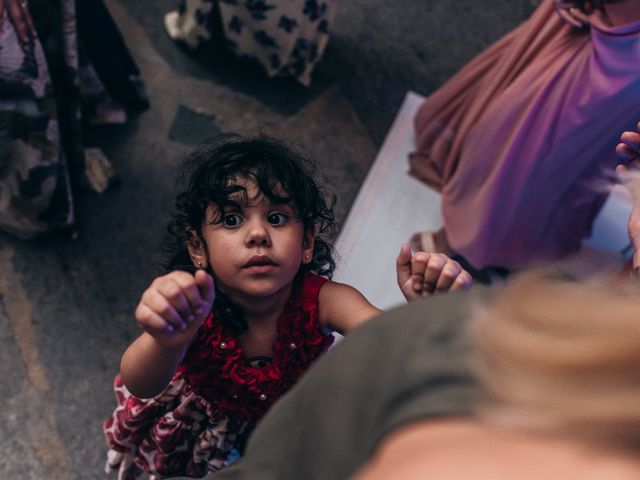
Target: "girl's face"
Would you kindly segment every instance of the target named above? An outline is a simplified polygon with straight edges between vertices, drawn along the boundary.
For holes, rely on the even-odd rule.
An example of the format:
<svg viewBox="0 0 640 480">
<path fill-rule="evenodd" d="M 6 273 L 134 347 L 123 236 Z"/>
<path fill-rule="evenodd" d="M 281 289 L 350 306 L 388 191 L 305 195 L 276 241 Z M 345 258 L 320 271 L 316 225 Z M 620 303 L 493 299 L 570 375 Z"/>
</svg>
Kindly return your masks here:
<svg viewBox="0 0 640 480">
<path fill-rule="evenodd" d="M 241 207 L 226 207 L 221 213 L 217 206 L 208 206 L 202 226 L 202 233 L 205 243 L 201 252 L 203 259 L 197 258 L 198 252 L 194 250 L 193 245 L 189 247 L 192 258 L 212 267 L 217 286 L 234 300 L 239 301 L 248 297 L 257 298 L 267 298 L 281 293 L 288 295 L 290 286 L 302 263 L 309 263 L 312 258 L 314 242 L 314 234 L 305 234 L 303 223 L 297 218 L 295 210 L 289 205 L 274 203 L 262 193 L 251 180 L 237 182 L 246 188 L 248 201 L 243 205 L 241 192 L 234 199 Z M 220 217 L 222 213 L 222 221 L 218 223 L 213 222 Z"/>
</svg>

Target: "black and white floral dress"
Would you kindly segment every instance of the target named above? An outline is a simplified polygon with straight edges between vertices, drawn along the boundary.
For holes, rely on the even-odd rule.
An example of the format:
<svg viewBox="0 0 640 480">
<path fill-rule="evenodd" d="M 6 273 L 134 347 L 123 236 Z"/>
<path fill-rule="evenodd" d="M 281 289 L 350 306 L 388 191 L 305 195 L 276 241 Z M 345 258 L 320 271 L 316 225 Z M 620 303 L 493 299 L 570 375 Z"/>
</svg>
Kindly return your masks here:
<svg viewBox="0 0 640 480">
<path fill-rule="evenodd" d="M 336 0 L 217 0 L 181 0 L 178 10 L 170 12 L 165 16 L 165 27 L 168 33 L 173 39 L 182 41 L 192 48 L 211 38 L 210 24 L 208 20 L 214 8 L 218 8 L 227 45 L 240 57 L 246 57 L 258 60 L 269 76 L 292 76 L 306 86 L 310 83 L 313 69 L 322 56 L 329 38 L 329 32 L 335 13 Z"/>
</svg>

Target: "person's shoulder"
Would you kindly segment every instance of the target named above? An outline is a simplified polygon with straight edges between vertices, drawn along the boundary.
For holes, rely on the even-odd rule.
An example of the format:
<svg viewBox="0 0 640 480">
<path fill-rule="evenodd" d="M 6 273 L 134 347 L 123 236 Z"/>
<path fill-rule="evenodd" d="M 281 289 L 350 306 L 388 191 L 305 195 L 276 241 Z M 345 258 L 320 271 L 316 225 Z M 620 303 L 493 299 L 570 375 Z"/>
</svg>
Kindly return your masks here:
<svg viewBox="0 0 640 480">
<path fill-rule="evenodd" d="M 365 297 L 357 289 L 350 285 L 331 280 L 325 279 L 320 286 L 320 293 L 323 299 L 329 300 L 334 304 L 341 304 L 342 302 L 349 301 L 354 298 L 359 300 Z"/>
<path fill-rule="evenodd" d="M 422 338 L 426 335 L 436 335 L 462 329 L 468 322 L 473 307 L 488 300 L 492 294 L 489 288 L 482 286 L 475 286 L 470 290 L 457 291 L 435 296 L 428 299 L 411 302 L 391 309 L 381 314 L 352 332 L 351 336 L 375 336 L 392 338 L 405 335 L 410 340 L 413 335 Z"/>
<path fill-rule="evenodd" d="M 320 285 L 324 292 L 357 292 L 357 289 L 347 284 L 342 283 L 332 280 L 319 277 L 323 279 L 322 283 Z"/>
</svg>

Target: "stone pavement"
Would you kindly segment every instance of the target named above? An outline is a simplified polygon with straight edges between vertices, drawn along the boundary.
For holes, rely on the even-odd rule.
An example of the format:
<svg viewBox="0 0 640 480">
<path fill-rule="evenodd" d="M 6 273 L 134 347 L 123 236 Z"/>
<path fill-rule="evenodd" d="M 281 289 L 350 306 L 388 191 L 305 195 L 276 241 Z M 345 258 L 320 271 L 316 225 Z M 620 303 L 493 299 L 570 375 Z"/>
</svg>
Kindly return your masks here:
<svg viewBox="0 0 640 480">
<path fill-rule="evenodd" d="M 111 384 L 123 349 L 138 333 L 132 313 L 140 294 L 157 270 L 157 245 L 163 232 L 166 211 L 172 207 L 175 169 L 187 148 L 201 136 L 219 131 L 249 133 L 260 130 L 289 138 L 313 153 L 329 188 L 338 193 L 337 220 L 343 220 L 407 90 L 428 94 L 482 48 L 525 18 L 533 8 L 528 0 L 460 0 L 349 0 L 341 5 L 330 46 L 309 90 L 287 81 L 269 81 L 256 70 L 240 64 L 219 48 L 192 55 L 175 46 L 162 32 L 162 14 L 175 6 L 174 0 L 106 0 L 141 69 L 153 106 L 124 127 L 96 128 L 86 136 L 91 145 L 104 148 L 121 179 L 119 187 L 100 195 L 80 191 L 77 197 L 79 239 L 60 234 L 24 243 L 0 234 L 0 394 L 4 401 L 0 414 L 0 479 L 79 480 L 103 478 L 104 450 L 101 423 L 114 406 Z"/>
</svg>

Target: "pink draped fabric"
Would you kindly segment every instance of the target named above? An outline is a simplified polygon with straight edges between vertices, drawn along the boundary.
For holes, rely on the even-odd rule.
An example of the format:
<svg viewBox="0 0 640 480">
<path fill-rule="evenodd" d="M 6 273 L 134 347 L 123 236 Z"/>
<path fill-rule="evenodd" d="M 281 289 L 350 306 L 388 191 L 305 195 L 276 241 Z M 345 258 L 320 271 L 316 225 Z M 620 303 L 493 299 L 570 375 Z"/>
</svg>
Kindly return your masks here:
<svg viewBox="0 0 640 480">
<path fill-rule="evenodd" d="M 593 220 L 606 197 L 607 172 L 611 173 L 617 162 L 614 150 L 621 131 L 633 128 L 640 117 L 640 20 L 614 27 L 607 25 L 601 13 L 592 14 L 590 30 L 579 30 L 565 22 L 555 11 L 553 0 L 545 0 L 527 21 L 484 51 L 424 102 L 415 118 L 416 151 L 410 155 L 410 174 L 442 192 L 442 213 L 450 246 L 479 268 L 491 265 L 518 268 L 537 262 L 554 260 L 579 249 L 582 239 L 589 234 Z"/>
</svg>

